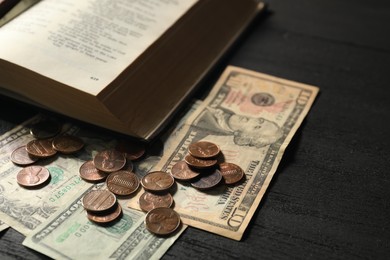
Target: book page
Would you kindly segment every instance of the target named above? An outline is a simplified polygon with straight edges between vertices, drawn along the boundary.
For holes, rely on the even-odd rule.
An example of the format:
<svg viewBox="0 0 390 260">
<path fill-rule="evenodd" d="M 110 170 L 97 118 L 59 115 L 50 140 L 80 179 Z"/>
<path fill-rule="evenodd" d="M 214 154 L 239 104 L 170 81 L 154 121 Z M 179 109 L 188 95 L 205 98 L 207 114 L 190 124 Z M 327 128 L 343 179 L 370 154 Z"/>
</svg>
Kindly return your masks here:
<svg viewBox="0 0 390 260">
<path fill-rule="evenodd" d="M 184 14 L 198 0 L 57 0 L 45 0 L 38 3 L 18 17 L 0 28 L 0 59 L 7 60 L 65 84 L 94 95 L 98 94 L 103 89 Z"/>
</svg>

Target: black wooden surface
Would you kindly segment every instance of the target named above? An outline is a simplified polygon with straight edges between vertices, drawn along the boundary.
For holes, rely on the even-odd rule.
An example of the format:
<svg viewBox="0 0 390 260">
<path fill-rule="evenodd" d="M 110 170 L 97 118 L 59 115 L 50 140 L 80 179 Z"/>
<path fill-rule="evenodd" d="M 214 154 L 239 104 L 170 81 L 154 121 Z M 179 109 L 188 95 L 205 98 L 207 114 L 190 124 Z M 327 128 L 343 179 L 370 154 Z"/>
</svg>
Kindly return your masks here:
<svg viewBox="0 0 390 260">
<path fill-rule="evenodd" d="M 230 258 L 263 259 L 390 259 L 390 154 L 389 150 L 390 120 L 390 1 L 338 0 L 269 0 L 269 13 L 266 17 L 257 20 L 247 33 L 223 62 L 221 68 L 230 64 L 321 87 L 320 94 L 306 119 L 289 146 L 265 196 L 249 225 L 242 241 L 238 242 L 189 227 L 164 256 L 163 259 L 226 259 Z M 24 237 L 12 229 L 0 232 L 0 259 L 41 259 L 45 257 L 21 245 Z M 34 114 L 34 109 L 0 96 L 0 121 L 1 133 Z"/>
</svg>

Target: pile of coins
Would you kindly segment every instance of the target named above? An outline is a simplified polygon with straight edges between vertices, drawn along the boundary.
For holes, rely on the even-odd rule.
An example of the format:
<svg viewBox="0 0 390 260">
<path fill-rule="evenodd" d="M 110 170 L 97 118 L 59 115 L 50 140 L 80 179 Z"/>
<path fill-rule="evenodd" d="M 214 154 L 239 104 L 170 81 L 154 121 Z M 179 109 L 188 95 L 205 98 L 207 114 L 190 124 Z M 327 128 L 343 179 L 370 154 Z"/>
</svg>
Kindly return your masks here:
<svg viewBox="0 0 390 260">
<path fill-rule="evenodd" d="M 175 182 L 174 178 L 168 173 L 161 171 L 153 171 L 144 176 L 141 181 L 141 184 L 145 191 L 139 198 L 139 205 L 142 210 L 147 213 L 145 220 L 146 228 L 151 232 L 158 235 L 168 235 L 174 233 L 181 223 L 179 214 L 171 208 L 174 202 L 173 198 L 169 191 Z"/>
<path fill-rule="evenodd" d="M 107 190 L 94 190 L 86 194 L 83 198 L 83 205 L 87 213 L 88 219 L 100 224 L 105 224 L 118 219 L 122 214 L 122 210 L 120 205 L 117 201 L 117 196 L 129 196 L 138 190 L 140 182 L 137 176 L 133 171 L 133 165 L 132 160 L 138 160 L 145 152 L 145 146 L 134 143 L 129 143 L 120 142 L 118 146 L 114 149 L 110 149 L 101 151 L 96 154 L 93 159 L 82 164 L 79 170 L 80 177 L 89 182 L 98 182 L 105 181 Z"/>
<path fill-rule="evenodd" d="M 222 152 L 216 144 L 206 141 L 199 141 L 189 145 L 188 152 L 183 161 L 179 161 L 172 167 L 171 174 L 177 181 L 189 181 L 193 187 L 199 190 L 207 190 L 212 188 L 223 182 L 228 185 L 232 185 L 240 182 L 245 176 L 244 171 L 237 165 L 233 163 L 223 162 L 220 156 Z"/>
<path fill-rule="evenodd" d="M 11 154 L 11 161 L 17 165 L 26 167 L 19 171 L 16 177 L 18 184 L 24 187 L 38 187 L 46 183 L 50 177 L 50 173 L 45 167 L 37 165 L 32 165 L 40 159 L 52 157 L 58 153 L 69 154 L 75 153 L 82 149 L 84 145 L 83 140 L 75 136 L 59 135 L 61 128 L 59 124 L 53 121 L 43 121 L 36 124 L 30 129 L 30 133 L 35 139 L 22 146 L 15 149 Z"/>
</svg>

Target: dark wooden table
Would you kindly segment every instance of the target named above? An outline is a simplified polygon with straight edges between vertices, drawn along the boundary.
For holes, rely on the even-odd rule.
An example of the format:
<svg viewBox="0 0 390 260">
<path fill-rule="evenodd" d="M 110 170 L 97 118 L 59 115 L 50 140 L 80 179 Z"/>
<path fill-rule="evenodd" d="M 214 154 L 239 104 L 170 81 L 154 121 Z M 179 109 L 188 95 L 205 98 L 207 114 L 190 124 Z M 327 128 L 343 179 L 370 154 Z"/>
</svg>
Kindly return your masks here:
<svg viewBox="0 0 390 260">
<path fill-rule="evenodd" d="M 321 87 L 320 93 L 311 111 L 289 146 L 267 192 L 253 218 L 242 240 L 238 242 L 189 227 L 165 255 L 163 259 L 225 259 L 229 258 L 260 259 L 390 259 L 390 253 L 390 115 L 390 1 L 336 0 L 299 0 L 293 1 L 269 0 L 269 14 L 257 20 L 222 63 L 221 68 L 230 64 Z M 41 259 L 45 257 L 21 245 L 24 237 L 12 229 L 0 233 L 0 259 Z M 2 133 L 33 114 L 34 109 L 0 96 L 0 125 Z M 221 72 L 216 68 L 215 77 Z"/>
</svg>

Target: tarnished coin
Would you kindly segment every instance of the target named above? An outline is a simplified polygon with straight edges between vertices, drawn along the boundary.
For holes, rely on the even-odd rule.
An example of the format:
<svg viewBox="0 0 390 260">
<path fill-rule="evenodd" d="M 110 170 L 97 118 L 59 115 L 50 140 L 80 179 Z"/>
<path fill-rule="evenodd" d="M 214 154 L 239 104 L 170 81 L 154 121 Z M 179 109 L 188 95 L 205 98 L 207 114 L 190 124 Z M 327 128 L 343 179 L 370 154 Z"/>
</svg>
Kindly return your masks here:
<svg viewBox="0 0 390 260">
<path fill-rule="evenodd" d="M 126 162 L 126 159 L 124 153 L 112 149 L 108 150 L 105 150 L 98 153 L 94 158 L 94 164 L 96 168 L 102 171 L 107 172 L 114 172 L 119 170 L 123 168 Z"/>
<path fill-rule="evenodd" d="M 52 140 L 48 139 L 37 139 L 31 141 L 27 143 L 26 148 L 27 152 L 32 155 L 37 157 L 44 158 L 52 156 L 56 154 L 57 152 L 52 146 Z"/>
<path fill-rule="evenodd" d="M 220 152 L 220 148 L 215 144 L 211 142 L 205 141 L 197 141 L 199 142 L 191 143 L 188 148 L 188 152 L 194 157 L 199 158 L 211 158 L 217 156 Z"/>
<path fill-rule="evenodd" d="M 215 159 L 199 159 L 194 157 L 189 154 L 187 154 L 184 159 L 187 164 L 193 167 L 201 169 L 208 168 L 216 165 L 217 164 L 217 160 Z"/>
<path fill-rule="evenodd" d="M 192 186 L 197 189 L 204 190 L 212 188 L 218 185 L 222 179 L 222 176 L 219 170 L 217 169 L 211 173 L 207 175 L 203 176 L 194 182 L 191 183 L 191 187 Z"/>
<path fill-rule="evenodd" d="M 238 165 L 231 163 L 224 162 L 219 165 L 219 166 L 221 174 L 226 184 L 233 184 L 238 182 L 242 179 L 244 175 L 244 171 Z"/>
<path fill-rule="evenodd" d="M 132 163 L 133 162 L 127 159 L 125 164 L 122 168 L 121 170 L 123 170 L 127 171 L 132 172 L 134 168 L 134 164 Z"/>
<path fill-rule="evenodd" d="M 39 139 L 47 139 L 55 136 L 61 131 L 61 127 L 59 123 L 53 120 L 43 120 L 31 126 L 30 130 L 30 134 L 36 138 Z"/>
<path fill-rule="evenodd" d="M 53 148 L 59 152 L 66 154 L 69 154 L 74 153 L 80 150 L 84 147 L 84 141 L 80 138 L 75 136 L 61 135 L 63 136 L 58 136 L 53 139 L 52 144 Z"/>
<path fill-rule="evenodd" d="M 177 212 L 170 208 L 156 208 L 151 210 L 146 214 L 145 221 L 145 225 L 148 230 L 152 233 L 159 235 L 168 235 L 174 232 L 180 225 L 180 217 Z"/>
<path fill-rule="evenodd" d="M 183 180 L 185 181 L 190 180 L 198 176 L 199 174 L 199 172 L 197 172 L 191 169 L 185 161 L 180 161 L 173 165 L 173 166 L 171 170 L 171 173 L 174 178 L 178 180 Z"/>
<path fill-rule="evenodd" d="M 88 193 L 83 197 L 82 202 L 85 209 L 89 211 L 97 212 L 101 212 L 106 211 L 110 209 L 115 205 L 117 201 L 115 195 L 109 191 L 105 190 L 93 190 Z"/>
<path fill-rule="evenodd" d="M 11 153 L 11 157 L 10 157 L 12 162 L 19 165 L 28 165 L 33 163 L 40 159 L 39 158 L 35 156 L 29 154 L 26 149 L 26 146 L 22 146 L 17 148 Z"/>
<path fill-rule="evenodd" d="M 143 193 L 139 199 L 139 205 L 142 210 L 146 212 L 148 212 L 153 209 L 156 208 L 162 207 L 166 207 L 168 208 L 172 206 L 173 202 L 173 198 L 171 194 L 170 193 L 162 194 L 154 194 L 147 191 Z"/>
<path fill-rule="evenodd" d="M 88 211 L 87 212 L 87 218 L 92 221 L 96 223 L 103 224 L 111 222 L 117 219 L 121 216 L 122 213 L 122 209 L 119 203 L 117 203 L 112 210 L 110 210 L 107 212 L 99 213 Z"/>
<path fill-rule="evenodd" d="M 139 185 L 139 180 L 137 176 L 133 173 L 128 171 L 121 170 L 116 172 L 110 173 L 106 180 L 106 184 L 108 189 L 113 193 L 117 195 L 121 195 L 124 196 L 129 195 L 133 193 L 138 189 Z"/>
<path fill-rule="evenodd" d="M 90 161 L 86 161 L 86 162 L 82 164 L 79 170 L 80 176 L 81 178 L 87 181 L 95 182 L 104 180 L 108 175 L 108 174 L 104 172 L 97 169 L 94 165 L 93 161 L 91 159 Z"/>
<path fill-rule="evenodd" d="M 50 176 L 49 170 L 44 167 L 40 166 L 30 166 L 23 168 L 17 175 L 17 181 L 20 185 L 25 186 L 31 187 L 36 186 L 42 184 L 48 180 Z"/>
<path fill-rule="evenodd" d="M 149 173 L 142 178 L 141 183 L 145 190 L 159 192 L 168 190 L 174 183 L 174 178 L 168 173 L 161 171 L 155 171 Z"/>
<path fill-rule="evenodd" d="M 130 140 L 120 140 L 117 145 L 116 148 L 119 152 L 122 152 L 126 154 L 126 158 L 129 160 L 136 160 L 140 158 L 144 155 L 146 150 L 146 144 L 140 141 Z"/>
</svg>

